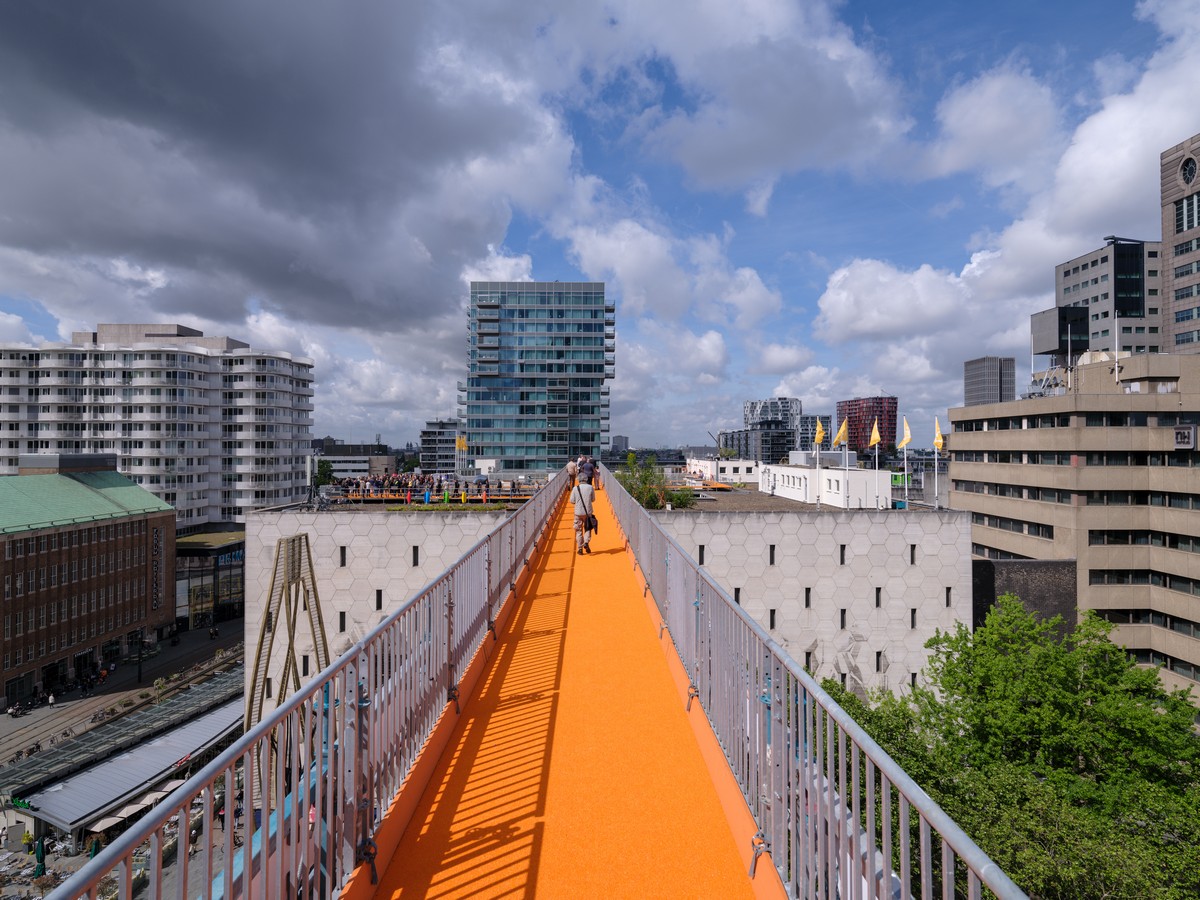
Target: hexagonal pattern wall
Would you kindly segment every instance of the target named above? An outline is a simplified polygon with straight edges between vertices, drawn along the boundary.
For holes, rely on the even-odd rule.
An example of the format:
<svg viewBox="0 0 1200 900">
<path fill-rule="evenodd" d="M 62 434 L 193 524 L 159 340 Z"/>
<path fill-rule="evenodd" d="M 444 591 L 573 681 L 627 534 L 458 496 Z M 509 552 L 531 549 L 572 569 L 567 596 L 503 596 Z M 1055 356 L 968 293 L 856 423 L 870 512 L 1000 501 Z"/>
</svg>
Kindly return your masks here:
<svg viewBox="0 0 1200 900">
<path fill-rule="evenodd" d="M 679 511 L 655 513 L 656 519 L 694 560 L 703 545 L 705 569 L 732 595 L 736 587 L 742 607 L 818 678 L 833 677 L 857 692 L 880 686 L 895 690 L 907 688 L 929 658 L 925 643 L 936 631 L 971 622 L 972 597 L 969 514 L 959 511 L 813 510 L 796 512 L 718 513 Z"/>
<path fill-rule="evenodd" d="M 256 645 L 265 611 L 277 540 L 297 533 L 309 534 L 316 584 L 332 659 L 337 659 L 402 604 L 443 573 L 467 551 L 506 520 L 504 512 L 475 512 L 415 513 L 379 511 L 334 510 L 321 512 L 269 511 L 250 513 L 246 522 L 246 607 L 245 624 L 248 648 Z M 298 642 L 297 651 L 302 663 L 315 660 L 313 649 Z M 277 660 L 271 659 L 271 671 L 278 671 Z M 310 667 L 308 676 L 318 674 Z"/>
</svg>

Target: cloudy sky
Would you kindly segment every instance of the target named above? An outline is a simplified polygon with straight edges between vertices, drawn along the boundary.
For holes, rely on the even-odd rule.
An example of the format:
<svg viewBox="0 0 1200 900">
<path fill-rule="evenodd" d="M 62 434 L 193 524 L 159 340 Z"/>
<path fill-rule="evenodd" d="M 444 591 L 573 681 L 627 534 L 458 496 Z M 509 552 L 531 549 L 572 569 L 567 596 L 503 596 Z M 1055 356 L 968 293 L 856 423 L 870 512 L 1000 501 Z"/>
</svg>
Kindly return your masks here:
<svg viewBox="0 0 1200 900">
<path fill-rule="evenodd" d="M 0 6 L 0 341 L 59 340 L 101 322 L 172 321 L 313 357 L 318 381 L 315 434 L 402 444 L 415 439 L 424 419 L 455 413 L 455 382 L 465 377 L 467 283 L 473 279 L 603 280 L 618 309 L 612 429 L 642 446 L 702 442 L 707 431 L 740 426 L 743 399 L 798 395 L 807 412 L 832 412 L 836 400 L 884 392 L 896 395 L 920 447 L 931 443 L 933 417 L 962 402 L 962 360 L 988 354 L 1017 356 L 1019 385 L 1028 377 L 1028 314 L 1053 305 L 1053 265 L 1100 246 L 1106 234 L 1158 240 L 1158 154 L 1200 130 L 1200 0 L 1011 0 L 1001 3 L 768 0 L 554 0 L 422 2 L 273 2 L 6 4 Z"/>
</svg>

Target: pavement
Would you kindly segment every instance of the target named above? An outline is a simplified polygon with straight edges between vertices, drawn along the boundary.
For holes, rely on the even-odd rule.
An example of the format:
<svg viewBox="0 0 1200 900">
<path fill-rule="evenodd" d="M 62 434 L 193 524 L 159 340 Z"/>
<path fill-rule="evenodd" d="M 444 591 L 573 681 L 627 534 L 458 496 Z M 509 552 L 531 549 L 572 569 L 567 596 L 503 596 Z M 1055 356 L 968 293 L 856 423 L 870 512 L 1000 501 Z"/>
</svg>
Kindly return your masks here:
<svg viewBox="0 0 1200 900">
<path fill-rule="evenodd" d="M 137 708 L 146 700 L 139 695 L 146 692 L 153 696 L 155 679 L 177 673 L 185 674 L 193 667 L 212 660 L 218 649 L 228 652 L 243 645 L 244 634 L 241 619 L 220 624 L 220 637 L 211 640 L 206 627 L 181 633 L 178 646 L 162 641 L 159 654 L 142 660 L 140 683 L 137 662 L 123 663 L 85 698 L 76 690 L 64 695 L 57 695 L 54 707 L 44 705 L 17 719 L 0 712 L 0 796 L 9 793 L 4 771 L 18 750 L 26 751 L 39 740 L 45 752 L 68 731 L 75 737 L 114 720 L 110 715 L 101 722 L 90 721 L 97 711 L 115 709 L 118 716 Z M 8 844 L 0 850 L 0 892 L 4 898 L 42 895 L 29 884 L 27 873 L 32 870 L 33 857 L 23 853 L 18 836 L 10 833 Z M 213 868 L 219 872 L 224 860 L 223 833 L 218 829 L 213 838 L 215 847 L 201 841 L 201 852 L 189 860 L 189 884 L 203 884 L 208 871 L 208 856 L 212 856 Z M 51 851 L 47 853 L 47 868 L 66 876 L 78 870 L 89 860 L 87 854 L 60 855 Z M 131 707 L 122 705 L 127 698 L 135 701 Z"/>
<path fill-rule="evenodd" d="M 142 659 L 142 682 L 138 682 L 138 662 L 123 663 L 84 699 L 78 689 L 64 695 L 56 694 L 54 707 L 44 705 L 16 719 L 0 711 L 0 795 L 7 792 L 3 770 L 18 750 L 25 752 L 40 740 L 43 750 L 49 749 L 51 737 L 58 741 L 68 729 L 76 736 L 102 723 L 90 721 L 99 710 L 117 708 L 118 714 L 133 708 L 121 706 L 124 700 L 133 699 L 136 705 L 144 701 L 138 696 L 144 692 L 154 693 L 154 680 L 176 673 L 183 673 L 196 664 L 211 660 L 217 649 L 229 651 L 243 642 L 243 620 L 234 620 L 219 625 L 220 637 L 210 640 L 207 627 L 180 633 L 180 643 L 174 647 L 167 641 L 160 642 L 158 655 Z"/>
</svg>

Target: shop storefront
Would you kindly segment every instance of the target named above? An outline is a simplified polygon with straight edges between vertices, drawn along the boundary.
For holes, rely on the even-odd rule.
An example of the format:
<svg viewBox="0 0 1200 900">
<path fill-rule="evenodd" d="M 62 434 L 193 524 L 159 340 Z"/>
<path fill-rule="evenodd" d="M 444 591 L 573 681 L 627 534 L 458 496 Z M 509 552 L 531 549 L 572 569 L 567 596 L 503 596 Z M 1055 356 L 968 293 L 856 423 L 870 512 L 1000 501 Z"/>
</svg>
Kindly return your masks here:
<svg viewBox="0 0 1200 900">
<path fill-rule="evenodd" d="M 211 627 L 225 621 L 242 618 L 244 614 L 244 532 L 220 532 L 191 535 L 176 539 L 176 623 L 179 630 L 201 627 Z"/>
</svg>

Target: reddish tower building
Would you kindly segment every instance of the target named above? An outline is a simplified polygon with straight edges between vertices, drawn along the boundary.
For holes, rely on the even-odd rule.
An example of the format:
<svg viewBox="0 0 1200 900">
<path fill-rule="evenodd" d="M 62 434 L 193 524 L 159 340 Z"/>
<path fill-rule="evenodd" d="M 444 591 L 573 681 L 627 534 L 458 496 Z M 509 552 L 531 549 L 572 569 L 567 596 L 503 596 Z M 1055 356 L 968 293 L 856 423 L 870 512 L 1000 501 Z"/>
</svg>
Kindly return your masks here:
<svg viewBox="0 0 1200 900">
<path fill-rule="evenodd" d="M 879 396 L 838 401 L 836 405 L 837 428 L 843 420 L 848 420 L 847 436 L 849 449 L 862 454 L 868 453 L 872 426 L 877 419 L 882 445 L 895 445 L 897 430 L 897 398 L 893 396 Z"/>
</svg>

